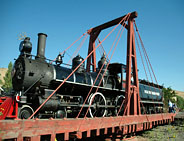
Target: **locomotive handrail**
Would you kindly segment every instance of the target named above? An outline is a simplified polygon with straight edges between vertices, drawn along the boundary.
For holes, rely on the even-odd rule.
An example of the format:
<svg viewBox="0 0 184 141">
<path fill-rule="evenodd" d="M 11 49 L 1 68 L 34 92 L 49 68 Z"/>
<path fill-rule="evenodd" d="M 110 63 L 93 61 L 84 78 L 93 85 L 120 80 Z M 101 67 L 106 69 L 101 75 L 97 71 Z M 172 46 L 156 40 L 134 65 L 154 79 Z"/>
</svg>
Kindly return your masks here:
<svg viewBox="0 0 184 141">
<path fill-rule="evenodd" d="M 102 89 L 109 90 L 113 90 L 110 88 L 104 87 L 98 86 L 100 87 L 91 85 L 80 83 L 74 82 L 76 83 L 69 81 L 65 81 L 68 83 L 79 85 L 85 86 L 89 86 L 97 88 L 97 87 L 101 89 L 104 88 Z M 125 90 L 116 89 L 112 89 L 116 91 L 125 92 Z M 57 79 L 54 81 L 58 81 L 63 82 L 64 80 Z M 94 84 L 94 83 L 93 82 L 93 84 Z"/>
<path fill-rule="evenodd" d="M 56 62 L 56 60 L 52 60 L 47 58 L 44 59 L 48 61 L 49 61 L 50 65 L 51 64 L 54 62 Z M 31 57 L 35 57 L 37 56 L 32 54 L 26 53 L 23 54 L 28 55 Z M 61 63 L 64 65 L 69 66 L 73 66 L 67 63 Z M 60 54 L 61 54 L 61 53 L 60 52 Z M 16 59 L 15 58 L 15 60 L 16 60 Z"/>
</svg>

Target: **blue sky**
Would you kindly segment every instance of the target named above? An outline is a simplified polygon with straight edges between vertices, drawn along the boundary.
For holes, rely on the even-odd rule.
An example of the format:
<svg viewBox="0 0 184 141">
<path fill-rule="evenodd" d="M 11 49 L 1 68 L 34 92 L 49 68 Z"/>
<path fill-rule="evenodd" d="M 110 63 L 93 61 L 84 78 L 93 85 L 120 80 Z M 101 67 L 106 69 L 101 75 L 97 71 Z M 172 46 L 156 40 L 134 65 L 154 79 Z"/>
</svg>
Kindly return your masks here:
<svg viewBox="0 0 184 141">
<path fill-rule="evenodd" d="M 10 61 L 14 62 L 14 58 L 18 58 L 19 52 L 18 48 L 20 42 L 18 39 L 18 35 L 22 32 L 26 32 L 26 35 L 30 37 L 33 47 L 32 54 L 36 54 L 37 40 L 37 33 L 43 32 L 48 35 L 46 46 L 46 57 L 53 60 L 55 57 L 89 29 L 103 23 L 126 14 L 129 12 L 137 11 L 138 13 L 136 20 L 137 25 L 152 65 L 159 84 L 178 90 L 184 91 L 184 46 L 183 39 L 184 41 L 184 13 L 184 0 L 156 0 L 152 1 L 144 0 L 136 1 L 138 0 L 131 0 L 127 1 L 123 0 L 66 0 L 33 0 L 29 1 L 21 0 L 0 0 L 0 67 L 7 67 Z M 113 57 L 112 62 L 120 62 L 125 63 L 126 55 L 126 31 L 124 31 L 122 38 L 119 43 L 115 54 Z M 103 44 L 103 46 L 107 53 L 110 48 L 118 31 L 117 29 Z M 137 49 L 137 53 L 139 72 L 139 78 L 146 79 L 142 65 L 140 61 L 140 56 Z M 89 38 L 88 37 L 79 53 L 84 59 L 87 55 L 87 51 Z M 64 60 L 66 64 L 70 58 L 68 54 L 72 55 L 80 42 L 70 49 L 65 56 Z M 103 32 L 99 37 L 102 40 L 105 36 L 112 28 Z M 98 53 L 97 61 L 99 58 Z"/>
</svg>

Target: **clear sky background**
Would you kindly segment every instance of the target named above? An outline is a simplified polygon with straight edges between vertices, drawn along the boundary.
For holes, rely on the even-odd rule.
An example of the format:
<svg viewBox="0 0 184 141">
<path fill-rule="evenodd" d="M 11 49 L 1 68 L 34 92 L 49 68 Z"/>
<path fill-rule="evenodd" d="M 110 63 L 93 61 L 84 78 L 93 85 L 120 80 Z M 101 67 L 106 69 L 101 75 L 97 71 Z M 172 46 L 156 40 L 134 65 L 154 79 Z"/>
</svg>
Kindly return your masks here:
<svg viewBox="0 0 184 141">
<path fill-rule="evenodd" d="M 14 58 L 17 58 L 19 54 L 19 44 L 18 35 L 22 32 L 26 32 L 26 35 L 30 37 L 33 47 L 32 54 L 36 54 L 37 40 L 37 33 L 46 33 L 48 36 L 46 46 L 46 57 L 53 60 L 55 57 L 89 29 L 103 23 L 126 14 L 129 12 L 138 11 L 138 16 L 136 22 L 145 47 L 147 51 L 156 76 L 159 84 L 164 84 L 165 87 L 170 87 L 176 90 L 184 91 L 184 14 L 184 0 L 178 0 L 124 0 L 28 0 L 30 1 L 22 0 L 0 0 L 0 67 L 7 68 L 8 64 L 10 61 L 14 62 Z M 113 57 L 112 62 L 120 62 L 125 63 L 126 55 L 126 31 L 124 31 L 122 38 L 119 43 L 115 54 Z M 107 53 L 110 48 L 118 31 L 117 29 L 103 44 L 103 46 Z M 139 53 L 137 48 L 137 53 L 139 73 L 139 78 L 146 79 L 140 59 Z M 89 38 L 88 37 L 79 53 L 84 59 L 87 55 L 87 51 Z M 69 58 L 78 46 L 79 43 L 73 46 L 65 55 L 64 62 L 67 63 Z M 112 28 L 99 35 L 101 41 Z"/>
</svg>

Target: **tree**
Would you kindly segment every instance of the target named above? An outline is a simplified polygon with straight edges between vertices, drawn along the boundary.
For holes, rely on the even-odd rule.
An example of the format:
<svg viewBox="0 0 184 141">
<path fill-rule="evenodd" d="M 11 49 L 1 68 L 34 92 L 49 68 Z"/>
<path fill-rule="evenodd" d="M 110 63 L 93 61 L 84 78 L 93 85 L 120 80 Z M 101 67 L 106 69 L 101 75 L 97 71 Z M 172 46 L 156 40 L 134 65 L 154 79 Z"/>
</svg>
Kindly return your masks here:
<svg viewBox="0 0 184 141">
<path fill-rule="evenodd" d="M 8 70 L 5 75 L 3 79 L 4 79 L 4 82 L 2 87 L 6 93 L 7 92 L 10 91 L 12 88 L 12 79 L 11 75 L 13 64 L 12 66 L 12 62 L 10 62 L 8 66 Z"/>
<path fill-rule="evenodd" d="M 3 83 L 1 79 L 0 81 L 0 85 L 3 85 Z M 1 77 L 1 73 L 0 75 Z"/>
<path fill-rule="evenodd" d="M 167 87 L 169 88 L 163 88 L 162 90 L 164 97 L 164 106 L 166 109 L 167 111 L 168 109 L 168 105 L 169 99 L 172 103 L 176 103 L 176 101 L 172 98 L 176 96 L 176 92 L 171 89 L 171 87 Z"/>
<path fill-rule="evenodd" d="M 179 109 L 183 111 L 184 109 L 184 99 L 182 97 L 178 96 L 177 97 L 177 106 Z"/>
</svg>

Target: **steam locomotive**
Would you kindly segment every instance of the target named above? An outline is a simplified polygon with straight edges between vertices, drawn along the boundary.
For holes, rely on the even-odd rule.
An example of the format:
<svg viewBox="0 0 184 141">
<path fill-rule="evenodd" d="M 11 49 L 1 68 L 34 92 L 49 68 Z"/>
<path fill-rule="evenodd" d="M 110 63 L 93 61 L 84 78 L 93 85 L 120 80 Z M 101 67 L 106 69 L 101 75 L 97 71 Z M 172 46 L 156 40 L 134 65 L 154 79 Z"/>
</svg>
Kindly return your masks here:
<svg viewBox="0 0 184 141">
<path fill-rule="evenodd" d="M 125 65 L 118 63 L 111 63 L 106 72 L 105 69 L 107 66 L 108 62 L 104 54 L 101 58 L 98 63 L 98 68 L 96 72 L 86 72 L 84 63 L 78 67 L 78 66 L 84 59 L 79 55 L 73 58 L 71 68 L 64 66 L 63 59 L 62 61 L 63 56 L 59 54 L 56 59 L 54 64 L 50 62 L 45 56 L 45 48 L 47 35 L 43 33 L 39 33 L 38 37 L 37 56 L 31 55 L 32 48 L 32 44 L 29 37 L 26 37 L 20 44 L 19 51 L 20 49 L 20 55 L 16 60 L 12 72 L 12 82 L 13 86 L 14 94 L 18 103 L 18 113 L 19 118 L 26 119 L 30 117 L 33 113 L 53 92 L 71 73 L 74 69 L 78 68 L 69 78 L 58 90 L 44 105 L 37 113 L 34 117 L 42 118 L 46 118 L 51 117 L 56 118 L 75 117 L 83 105 L 84 107 L 80 116 L 83 117 L 90 104 L 89 112 L 88 116 L 93 117 L 98 117 L 113 116 L 117 114 L 124 99 L 125 93 L 125 81 L 122 75 L 125 73 L 126 67 Z M 140 92 L 141 102 L 146 109 L 141 108 L 148 113 L 152 113 L 156 110 L 163 107 L 162 96 L 162 91 L 156 85 L 152 86 L 147 82 L 140 81 L 140 86 L 139 84 Z M 92 85 L 94 86 L 88 99 L 86 104 L 83 104 Z M 98 78 L 97 77 L 99 71 L 103 64 L 104 65 L 100 74 Z M 120 111 L 119 115 L 123 115 L 124 107 Z M 103 75 L 104 71 L 105 73 L 104 78 Z M 95 81 L 96 77 L 98 79 Z"/>
</svg>

